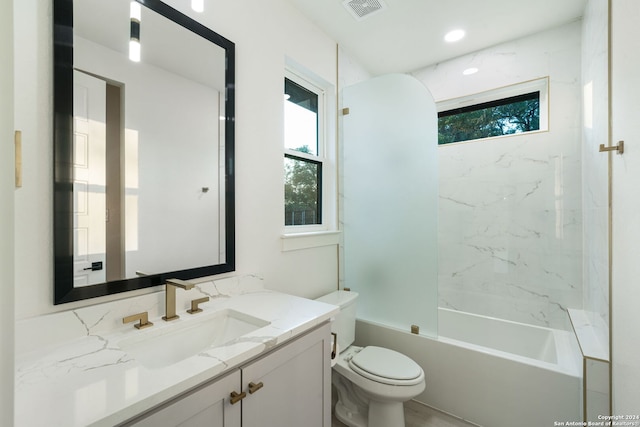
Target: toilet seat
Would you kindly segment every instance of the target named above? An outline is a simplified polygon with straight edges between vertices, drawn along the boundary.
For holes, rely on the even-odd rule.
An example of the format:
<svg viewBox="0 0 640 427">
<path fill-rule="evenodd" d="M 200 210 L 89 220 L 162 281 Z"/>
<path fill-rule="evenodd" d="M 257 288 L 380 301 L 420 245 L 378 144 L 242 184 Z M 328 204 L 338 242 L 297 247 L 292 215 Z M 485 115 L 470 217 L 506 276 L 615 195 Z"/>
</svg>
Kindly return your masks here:
<svg viewBox="0 0 640 427">
<path fill-rule="evenodd" d="M 422 369 L 411 359 L 405 355 L 389 349 L 373 346 L 369 346 L 363 348 L 350 359 L 349 365 L 353 371 L 364 377 L 377 382 L 390 385 L 406 386 L 418 384 L 424 380 L 424 375 Z"/>
</svg>

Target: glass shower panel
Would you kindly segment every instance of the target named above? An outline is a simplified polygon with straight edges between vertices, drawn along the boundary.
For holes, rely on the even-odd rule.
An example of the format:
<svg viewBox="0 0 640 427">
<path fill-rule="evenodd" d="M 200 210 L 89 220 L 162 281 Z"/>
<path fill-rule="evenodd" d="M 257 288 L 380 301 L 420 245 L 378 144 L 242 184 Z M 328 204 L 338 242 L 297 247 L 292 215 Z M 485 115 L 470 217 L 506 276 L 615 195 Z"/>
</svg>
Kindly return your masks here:
<svg viewBox="0 0 640 427">
<path fill-rule="evenodd" d="M 422 83 L 410 76 L 397 74 L 378 77 L 346 88 L 343 92 L 343 105 L 350 109 L 343 121 L 343 220 L 344 242 L 344 285 L 359 293 L 358 318 L 409 331 L 412 325 L 417 325 L 421 335 L 437 336 L 437 187 L 438 183 L 437 162 L 437 114 L 433 97 Z"/>
<path fill-rule="evenodd" d="M 606 2 L 589 1 L 586 8 L 583 23 L 583 60 L 582 64 L 583 96 L 583 149 L 582 153 L 583 177 L 584 252 L 583 257 L 584 295 L 584 309 L 598 339 L 604 346 L 608 346 L 609 318 L 609 174 L 608 155 L 599 151 L 599 144 L 609 145 L 608 84 L 608 6 Z"/>
<path fill-rule="evenodd" d="M 586 5 L 583 18 L 582 65 L 583 103 L 582 161 L 583 181 L 583 305 L 582 310 L 569 310 L 583 354 L 584 358 L 583 401 L 584 421 L 598 421 L 598 415 L 611 414 L 610 375 L 609 369 L 610 321 L 610 218 L 610 179 L 611 157 L 615 154 L 599 152 L 599 144 L 610 145 L 609 134 L 609 2 L 590 0 Z"/>
</svg>

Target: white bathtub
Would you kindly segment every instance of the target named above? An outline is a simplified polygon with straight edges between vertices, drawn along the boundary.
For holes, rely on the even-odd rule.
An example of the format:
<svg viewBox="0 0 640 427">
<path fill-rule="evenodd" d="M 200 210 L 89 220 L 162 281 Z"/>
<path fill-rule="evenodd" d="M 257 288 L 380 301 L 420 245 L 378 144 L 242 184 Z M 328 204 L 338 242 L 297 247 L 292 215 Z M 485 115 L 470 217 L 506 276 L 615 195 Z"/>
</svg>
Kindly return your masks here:
<svg viewBox="0 0 640 427">
<path fill-rule="evenodd" d="M 443 411 L 482 426 L 491 427 L 517 426 L 522 427 L 536 427 L 553 426 L 554 422 L 581 421 L 581 355 L 574 335 L 570 332 L 539 327 L 439 308 L 439 338 L 419 336 L 368 321 L 358 320 L 356 333 L 357 345 L 378 345 L 394 349 L 408 355 L 424 368 L 427 381 L 426 391 L 415 399 Z"/>
<path fill-rule="evenodd" d="M 438 325 L 439 341 L 460 346 L 481 352 L 487 352 L 498 357 L 501 357 L 579 377 L 582 370 L 580 350 L 574 334 L 570 332 L 531 325 L 442 308 L 439 308 L 438 319 Z"/>
</svg>

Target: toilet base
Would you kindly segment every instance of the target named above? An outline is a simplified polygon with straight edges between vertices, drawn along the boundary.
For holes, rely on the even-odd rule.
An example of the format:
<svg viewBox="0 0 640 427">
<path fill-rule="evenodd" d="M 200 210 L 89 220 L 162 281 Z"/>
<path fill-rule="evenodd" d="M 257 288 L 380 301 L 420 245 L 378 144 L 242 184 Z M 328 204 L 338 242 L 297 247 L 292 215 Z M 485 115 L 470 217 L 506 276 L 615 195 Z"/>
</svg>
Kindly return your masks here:
<svg viewBox="0 0 640 427">
<path fill-rule="evenodd" d="M 335 414 L 336 418 L 344 424 L 349 427 L 367 427 L 368 417 L 364 414 L 357 412 L 353 412 L 348 409 L 339 401 L 335 404 Z"/>
<path fill-rule="evenodd" d="M 356 389 L 353 384 L 332 369 L 332 382 L 337 392 L 337 402 L 335 405 L 335 412 L 336 418 L 349 427 L 368 427 L 368 404 L 367 399 L 362 396 Z"/>
<path fill-rule="evenodd" d="M 334 370 L 332 373 L 332 382 L 336 389 L 338 398 L 334 411 L 337 419 L 349 427 L 405 427 L 404 412 L 404 406 L 402 401 L 393 401 L 381 402 L 368 396 L 363 390 L 356 386 Z"/>
</svg>

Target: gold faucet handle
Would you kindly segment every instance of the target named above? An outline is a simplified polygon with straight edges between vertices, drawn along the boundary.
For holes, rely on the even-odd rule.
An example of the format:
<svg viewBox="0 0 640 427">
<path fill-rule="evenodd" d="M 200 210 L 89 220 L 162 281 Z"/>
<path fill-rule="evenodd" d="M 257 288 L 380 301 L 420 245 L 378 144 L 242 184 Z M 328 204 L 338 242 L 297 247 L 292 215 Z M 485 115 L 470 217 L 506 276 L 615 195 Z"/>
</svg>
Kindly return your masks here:
<svg viewBox="0 0 640 427">
<path fill-rule="evenodd" d="M 138 329 L 142 329 L 153 326 L 153 323 L 148 321 L 148 315 L 147 311 L 142 313 L 135 314 L 123 318 L 123 324 L 133 322 L 138 320 L 140 323 L 133 325 Z"/>
<path fill-rule="evenodd" d="M 189 290 L 196 286 L 192 283 L 184 280 L 173 278 L 171 279 L 167 279 L 166 284 L 169 285 L 181 288 L 185 290 Z"/>
<path fill-rule="evenodd" d="M 206 302 L 210 300 L 210 298 L 208 297 L 202 297 L 204 298 L 195 299 L 191 301 L 191 309 L 187 310 L 188 313 L 193 314 L 198 313 L 203 311 L 200 307 L 199 309 L 199 304 L 201 304 Z"/>
</svg>

